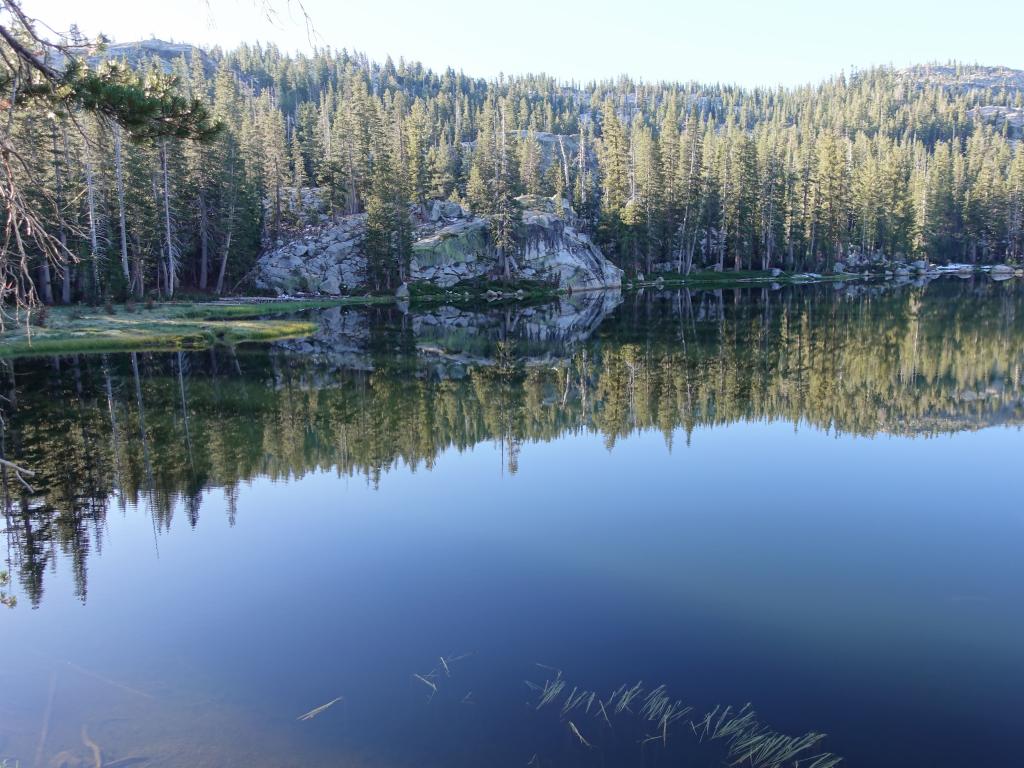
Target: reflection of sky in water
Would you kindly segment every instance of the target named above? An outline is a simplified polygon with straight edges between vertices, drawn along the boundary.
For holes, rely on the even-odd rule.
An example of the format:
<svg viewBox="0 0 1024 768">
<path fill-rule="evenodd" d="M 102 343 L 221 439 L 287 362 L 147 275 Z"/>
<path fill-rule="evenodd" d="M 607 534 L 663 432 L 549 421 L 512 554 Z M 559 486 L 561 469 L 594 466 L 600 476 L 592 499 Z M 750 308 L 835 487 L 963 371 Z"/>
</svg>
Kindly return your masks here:
<svg viewBox="0 0 1024 768">
<path fill-rule="evenodd" d="M 1004 427 L 925 440 L 841 437 L 776 421 L 696 429 L 689 447 L 679 431 L 669 452 L 659 432 L 634 434 L 607 451 L 600 436 L 584 434 L 522 445 L 517 476 L 502 472 L 501 447 L 490 443 L 443 454 L 432 470 L 394 469 L 374 489 L 361 480 L 321 472 L 287 484 L 258 479 L 240 490 L 236 526 L 230 527 L 220 491 L 207 495 L 194 530 L 180 513 L 155 543 L 151 519 L 135 510 L 107 513 L 102 554 L 90 560 L 88 604 L 76 601 L 66 561 L 49 578 L 43 603 L 0 614 L 5 654 L 0 664 L 0 755 L 15 754 L 33 764 L 52 668 L 59 670 L 45 755 L 81 747 L 80 725 L 115 757 L 151 752 L 161 765 L 300 765 L 329 764 L 524 765 L 535 752 L 547 765 L 664 764 L 691 748 L 681 734 L 664 756 L 635 744 L 642 732 L 604 735 L 592 717 L 579 726 L 600 748 L 581 750 L 554 711 L 534 711 L 522 679 L 544 680 L 536 661 L 561 667 L 571 682 L 609 692 L 624 682 L 667 683 L 672 693 L 698 709 L 752 701 L 765 721 L 784 732 L 826 731 L 825 746 L 857 765 L 1009 765 L 1018 760 L 1014 734 L 1024 686 L 1021 536 L 1024 522 L 1005 468 L 1020 446 L 1020 431 Z M 412 674 L 428 672 L 444 654 L 475 653 L 457 664 L 434 700 Z M 340 695 L 346 700 L 309 723 L 295 723 L 295 716 Z M 718 765 L 722 754 L 700 752 L 701 764 Z M 472 689 L 474 706 L 458 703 Z"/>
</svg>

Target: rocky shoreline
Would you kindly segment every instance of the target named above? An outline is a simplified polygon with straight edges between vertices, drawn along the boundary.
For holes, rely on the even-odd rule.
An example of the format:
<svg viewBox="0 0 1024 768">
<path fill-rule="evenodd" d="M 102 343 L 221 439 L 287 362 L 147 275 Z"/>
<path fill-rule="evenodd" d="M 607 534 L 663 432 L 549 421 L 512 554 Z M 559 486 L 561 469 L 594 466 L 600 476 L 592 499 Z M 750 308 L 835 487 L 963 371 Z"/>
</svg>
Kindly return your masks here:
<svg viewBox="0 0 1024 768">
<path fill-rule="evenodd" d="M 920 284 L 949 273 L 963 278 L 982 272 L 999 281 L 1024 276 L 1022 269 L 1011 265 L 933 264 L 926 260 L 891 259 L 882 252 L 864 253 L 854 249 L 824 272 L 789 272 L 776 268 L 738 273 L 706 269 L 682 275 L 673 261 L 654 264 L 650 273 L 625 279 L 623 271 L 610 262 L 584 231 L 566 199 L 523 195 L 515 200 L 520 211 L 516 250 L 510 257 L 510 277 L 498 281 L 499 259 L 491 240 L 489 218 L 471 213 L 456 201 L 436 200 L 410 208 L 415 228 L 407 282 L 396 290 L 396 298 L 460 304 L 479 301 L 519 301 L 581 292 L 681 285 L 724 287 L 757 284 L 777 285 L 873 280 Z M 311 224 L 276 241 L 258 260 L 255 278 L 257 288 L 283 297 L 344 297 L 370 294 L 365 247 L 366 214 L 329 217 L 323 211 L 315 189 L 304 189 L 295 198 L 295 210 Z"/>
<path fill-rule="evenodd" d="M 547 286 L 551 291 L 570 292 L 621 287 L 623 274 L 578 227 L 576 217 L 566 200 L 524 195 L 516 200 L 521 210 L 517 252 L 510 256 L 510 283 L 526 282 Z M 282 239 L 260 257 L 256 272 L 256 288 L 291 295 L 302 293 L 336 296 L 359 294 L 369 290 L 366 258 L 363 246 L 366 230 L 366 214 L 357 214 L 319 222 L 286 241 Z M 499 273 L 498 255 L 491 241 L 489 218 L 472 214 L 457 203 L 437 200 L 423 206 L 414 206 L 415 237 L 409 267 L 409 282 L 446 290 L 485 283 Z"/>
</svg>

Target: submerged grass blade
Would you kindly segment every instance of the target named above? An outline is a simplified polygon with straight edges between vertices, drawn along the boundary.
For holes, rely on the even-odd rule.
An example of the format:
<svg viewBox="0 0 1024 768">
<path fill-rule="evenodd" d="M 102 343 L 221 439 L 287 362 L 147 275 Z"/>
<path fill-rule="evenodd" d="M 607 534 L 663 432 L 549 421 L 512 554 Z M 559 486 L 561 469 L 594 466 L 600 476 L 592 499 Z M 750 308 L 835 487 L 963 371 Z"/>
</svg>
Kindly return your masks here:
<svg viewBox="0 0 1024 768">
<path fill-rule="evenodd" d="M 422 676 L 418 674 L 414 673 L 413 677 L 423 683 L 431 689 L 431 693 L 429 698 L 433 699 L 432 698 L 437 692 L 438 688 L 436 684 L 426 677 Z"/>
<path fill-rule="evenodd" d="M 556 678 L 560 678 L 562 675 L 562 670 L 558 668 L 548 665 L 537 662 L 535 662 L 535 666 L 539 668 L 547 670 L 556 673 Z"/>
<path fill-rule="evenodd" d="M 616 714 L 619 714 L 623 711 L 633 712 L 629 707 L 631 702 L 642 692 L 642 681 L 638 681 L 638 683 L 631 688 L 623 692 L 615 709 Z"/>
<path fill-rule="evenodd" d="M 538 710 L 555 700 L 560 694 L 565 687 L 565 681 L 560 678 L 552 682 L 546 681 L 544 691 L 536 708 Z"/>
<path fill-rule="evenodd" d="M 577 688 L 574 686 L 561 710 L 561 714 L 564 715 L 571 709 L 573 701 L 574 696 L 576 692 Z"/>
<path fill-rule="evenodd" d="M 825 735 L 814 731 L 798 737 L 781 734 L 760 723 L 749 701 L 737 710 L 730 706 L 717 705 L 699 720 L 686 720 L 692 732 L 701 743 L 705 740 L 722 742 L 726 752 L 725 765 L 746 768 L 836 768 L 843 760 L 830 753 L 821 753 L 806 757 L 801 756 L 815 748 Z M 564 717 L 581 707 L 588 716 L 594 706 L 594 717 L 603 719 L 608 728 L 612 728 L 610 715 L 628 713 L 654 724 L 653 732 L 649 731 L 638 743 L 644 745 L 659 740 L 666 749 L 670 726 L 688 716 L 694 710 L 678 699 L 672 700 L 664 683 L 646 692 L 641 680 L 631 686 L 624 684 L 611 693 L 608 699 L 598 699 L 595 692 L 574 685 L 562 700 L 568 686 L 559 669 L 538 663 L 537 666 L 557 672 L 554 680 L 545 680 L 543 686 L 529 681 L 524 681 L 530 689 L 538 692 L 537 710 L 561 699 L 560 715 Z M 592 747 L 573 721 L 568 721 L 569 730 L 585 747 Z"/>
<path fill-rule="evenodd" d="M 592 745 L 586 740 L 579 730 L 571 720 L 568 724 L 572 733 L 578 738 L 581 743 L 588 748 L 591 748 Z"/>
<path fill-rule="evenodd" d="M 299 716 L 296 720 L 303 721 L 310 720 L 323 712 L 344 698 L 339 696 L 333 700 L 317 707 Z"/>
</svg>

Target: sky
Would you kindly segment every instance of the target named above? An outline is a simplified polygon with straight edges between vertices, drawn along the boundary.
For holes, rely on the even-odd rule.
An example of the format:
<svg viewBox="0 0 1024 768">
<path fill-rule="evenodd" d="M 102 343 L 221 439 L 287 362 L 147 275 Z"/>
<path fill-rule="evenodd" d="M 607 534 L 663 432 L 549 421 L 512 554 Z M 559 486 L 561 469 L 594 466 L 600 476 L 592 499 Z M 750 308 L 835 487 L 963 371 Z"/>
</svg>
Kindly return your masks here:
<svg viewBox="0 0 1024 768">
<path fill-rule="evenodd" d="M 699 4 L 688 0 L 499 0 L 357 0 L 301 0 L 313 22 L 317 45 L 363 52 L 380 62 L 388 55 L 418 61 L 435 70 L 451 67 L 477 77 L 544 72 L 565 81 L 587 81 L 626 74 L 648 81 L 667 80 L 738 83 L 744 85 L 796 85 L 875 65 L 903 65 L 949 60 L 1024 68 L 1024 0 L 854 0 L 837 4 L 826 0 L 703 0 Z M 270 41 L 289 51 L 312 48 L 297 0 L 23 0 L 25 9 L 57 30 L 76 23 L 89 37 L 101 32 L 120 42 L 153 37 L 207 46 Z M 269 2 L 279 17 L 271 24 L 259 8 Z"/>
</svg>

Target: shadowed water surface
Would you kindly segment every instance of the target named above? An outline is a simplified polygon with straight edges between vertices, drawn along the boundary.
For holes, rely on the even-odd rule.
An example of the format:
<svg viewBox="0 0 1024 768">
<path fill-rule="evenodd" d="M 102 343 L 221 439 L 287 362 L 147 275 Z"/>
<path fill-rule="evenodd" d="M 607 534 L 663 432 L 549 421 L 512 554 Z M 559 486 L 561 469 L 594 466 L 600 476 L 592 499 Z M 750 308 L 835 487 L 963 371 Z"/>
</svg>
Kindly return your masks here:
<svg viewBox="0 0 1024 768">
<path fill-rule="evenodd" d="M 4 457 L 35 470 L 32 493 L 4 475 L 6 562 L 17 607 L 0 610 L 0 756 L 27 766 L 93 766 L 95 744 L 105 764 L 138 756 L 155 766 L 492 766 L 720 765 L 745 757 L 727 737 L 710 738 L 750 701 L 762 731 L 746 720 L 744 734 L 829 735 L 781 764 L 830 752 L 859 767 L 1016 765 L 1019 710 L 1024 701 L 1024 519 L 1014 478 L 1023 446 L 1024 289 L 979 278 L 884 289 L 865 286 L 583 296 L 536 308 L 398 310 L 378 307 L 324 311 L 311 339 L 234 350 L 17 360 L 2 371 Z M 298 716 L 341 697 L 307 721 Z"/>
</svg>

